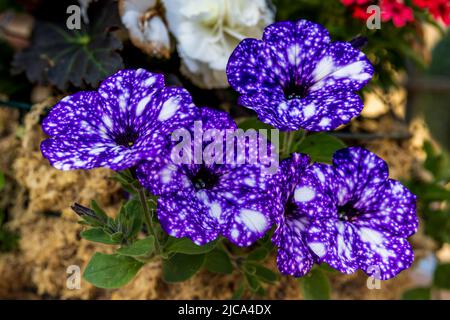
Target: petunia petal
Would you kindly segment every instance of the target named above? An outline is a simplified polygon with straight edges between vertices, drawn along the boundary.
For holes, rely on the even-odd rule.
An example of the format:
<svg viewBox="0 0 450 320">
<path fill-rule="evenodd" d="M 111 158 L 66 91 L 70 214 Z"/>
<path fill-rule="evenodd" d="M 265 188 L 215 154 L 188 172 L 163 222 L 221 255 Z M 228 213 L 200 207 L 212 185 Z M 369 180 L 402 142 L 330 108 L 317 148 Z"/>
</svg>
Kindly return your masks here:
<svg viewBox="0 0 450 320">
<path fill-rule="evenodd" d="M 272 241 L 277 247 L 277 262 L 279 270 L 283 274 L 298 277 L 303 276 L 308 273 L 315 261 L 310 251 L 305 242 L 305 230 L 309 222 L 309 218 L 303 215 L 298 210 L 286 212 L 292 210 L 295 205 L 291 203 L 291 195 L 306 168 L 308 167 L 310 160 L 309 156 L 299 153 L 295 153 L 281 162 L 276 177 L 277 182 L 274 187 L 274 193 L 277 199 L 276 210 L 273 215 L 273 219 L 277 227 L 272 237 Z"/>
<path fill-rule="evenodd" d="M 287 218 L 285 224 L 279 226 L 275 232 L 273 238 L 273 242 L 277 247 L 277 262 L 278 268 L 283 275 L 291 275 L 295 277 L 300 277 L 306 275 L 312 267 L 315 261 L 304 241 L 304 230 L 308 222 L 306 218 L 293 219 Z"/>
<path fill-rule="evenodd" d="M 141 162 L 136 171 L 137 177 L 141 184 L 154 195 L 158 195 L 176 193 L 177 191 L 185 189 L 193 191 L 193 186 L 190 180 L 189 181 L 187 170 L 188 166 L 176 165 L 171 161 L 169 156 L 165 155 L 161 156 L 155 157 L 150 161 Z"/>
<path fill-rule="evenodd" d="M 65 97 L 54 106 L 42 123 L 42 128 L 45 133 L 50 136 L 64 135 L 69 137 L 80 134 L 90 134 L 99 135 L 104 138 L 108 138 L 112 131 L 112 123 L 109 117 L 104 117 L 103 112 L 103 101 L 97 92 L 90 92 L 82 91 L 73 95 Z"/>
<path fill-rule="evenodd" d="M 364 87 L 372 77 L 374 70 L 370 62 L 362 52 L 352 47 L 351 43 L 345 42 L 335 42 L 330 44 L 322 54 L 311 74 L 311 78 L 308 79 L 310 92 L 314 92 L 320 90 L 335 91 L 342 90 L 357 91 Z"/>
<path fill-rule="evenodd" d="M 142 124 L 146 123 L 148 118 L 154 118 L 156 109 L 148 106 L 152 102 L 152 97 L 156 92 L 164 87 L 164 79 L 162 75 L 151 73 L 143 69 L 135 70 L 121 70 L 104 80 L 98 89 L 98 93 L 102 98 L 104 102 L 103 114 L 110 116 L 115 131 L 119 131 L 127 127 L 139 128 Z"/>
<path fill-rule="evenodd" d="M 151 162 L 144 162 L 137 168 L 137 175 L 142 185 L 143 185 L 154 194 L 172 193 L 182 189 L 188 189 L 193 190 L 193 185 L 189 178 L 195 176 L 202 164 L 196 161 L 195 157 L 196 147 L 200 152 L 203 160 L 203 151 L 207 144 L 204 140 L 205 131 L 214 129 L 222 133 L 225 137 L 225 130 L 237 128 L 235 122 L 227 113 L 209 108 L 204 107 L 198 109 L 197 113 L 188 111 L 187 116 L 193 118 L 191 126 L 184 129 L 178 140 L 172 142 L 167 153 L 157 157 L 153 157 Z M 197 133 L 192 127 L 194 121 L 200 122 L 199 132 Z M 151 143 L 145 143 L 146 147 L 152 145 Z M 157 126 L 156 128 L 166 128 L 163 126 Z M 197 118 L 193 117 L 197 114 Z M 157 138 L 152 136 L 151 138 Z"/>
<path fill-rule="evenodd" d="M 363 227 L 358 228 L 358 246 L 355 247 L 355 252 L 358 251 L 360 268 L 370 275 L 381 280 L 386 280 L 395 276 L 401 271 L 410 267 L 414 259 L 414 254 L 410 245 L 406 239 L 393 236 L 387 236 L 377 230 Z"/>
<path fill-rule="evenodd" d="M 270 47 L 260 40 L 252 39 L 244 39 L 237 46 L 230 57 L 227 67 L 227 71 L 228 81 L 235 90 L 241 93 L 250 93 L 253 91 L 265 90 L 268 94 L 272 91 L 280 91 L 280 84 L 286 81 L 287 75 L 283 74 L 284 70 L 283 66 L 279 65 L 278 57 L 274 55 Z"/>
<path fill-rule="evenodd" d="M 45 140 L 41 143 L 41 151 L 44 157 L 48 159 L 51 164 L 56 168 L 62 170 L 87 169 L 92 169 L 98 167 L 106 167 L 115 170 L 123 170 L 131 166 L 138 161 L 138 155 L 130 150 L 122 146 L 118 146 L 104 140 L 90 140 L 62 138 L 53 138 Z"/>
<path fill-rule="evenodd" d="M 296 206 L 297 210 L 304 215 L 314 219 L 324 217 L 336 217 L 336 207 L 332 192 L 330 192 L 328 182 L 333 181 L 333 177 L 327 166 L 318 164 L 314 164 L 303 172 L 300 176 L 300 178 L 293 191 L 292 197 L 292 201 Z"/>
<path fill-rule="evenodd" d="M 376 155 L 361 147 L 351 147 L 339 150 L 333 155 L 333 164 L 337 174 L 348 190 L 347 194 L 352 196 L 355 208 L 363 208 L 366 201 L 374 196 L 375 192 L 383 185 L 388 178 L 388 167 L 385 161 Z M 345 205 L 350 199 L 340 199 L 339 205 Z"/>
<path fill-rule="evenodd" d="M 330 41 L 328 32 L 322 25 L 305 20 L 300 20 L 296 22 L 284 21 L 275 23 L 265 28 L 263 36 L 263 41 L 269 45 L 277 57 L 278 64 L 286 74 L 285 81 L 280 84 L 287 85 L 290 80 L 297 84 L 304 84 L 308 78 L 317 62 L 316 59 L 328 45 Z"/>
<path fill-rule="evenodd" d="M 312 250 L 318 244 L 324 247 L 325 250 L 321 258 L 319 255 L 319 261 L 328 263 L 331 267 L 336 269 L 343 273 L 349 274 L 354 272 L 359 268 L 357 250 L 358 240 L 357 229 L 350 223 L 335 219 L 329 220 L 321 219 L 311 222 L 310 227 L 309 225 L 307 240 L 310 247 Z"/>
<path fill-rule="evenodd" d="M 384 184 L 372 197 L 369 201 L 364 202 L 363 212 L 357 222 L 358 226 L 363 226 L 388 233 L 393 236 L 408 237 L 417 232 L 418 226 L 418 218 L 416 212 L 416 197 L 409 190 L 396 180 L 388 179 Z"/>
<path fill-rule="evenodd" d="M 214 129 L 220 130 L 229 129 L 236 129 L 237 125 L 231 116 L 226 112 L 214 109 L 207 107 L 201 107 L 199 109 L 202 125 L 203 130 Z"/>
<path fill-rule="evenodd" d="M 275 178 L 276 182 L 274 188 L 274 192 L 278 200 L 278 212 L 274 215 L 275 223 L 281 225 L 284 220 L 284 213 L 285 207 L 290 200 L 292 191 L 298 183 L 303 173 L 309 165 L 310 161 L 310 157 L 308 155 L 299 153 L 294 153 L 288 158 L 283 160 L 280 164 Z"/>
<path fill-rule="evenodd" d="M 274 182 L 273 177 L 261 174 L 261 170 L 259 166 L 255 165 L 239 165 L 222 173 L 219 181 L 212 191 L 226 198 L 228 202 L 228 207 L 224 212 L 224 217 L 225 223 L 222 229 L 222 234 L 235 244 L 241 246 L 247 246 L 253 243 L 260 238 L 269 230 L 272 225 L 272 214 L 274 210 L 275 202 L 270 192 L 273 188 Z"/>
<path fill-rule="evenodd" d="M 319 90 L 309 94 L 303 99 L 294 99 L 290 101 L 290 105 L 297 101 L 299 101 L 295 107 L 290 108 L 290 113 L 292 118 L 302 120 L 297 125 L 309 131 L 328 131 L 333 130 L 342 125 L 348 123 L 351 119 L 360 114 L 364 106 L 360 97 L 356 94 L 350 91 L 341 91 L 333 92 L 325 90 Z"/>
<path fill-rule="evenodd" d="M 182 128 L 191 129 L 193 121 L 199 118 L 198 110 L 192 101 L 192 98 L 188 92 L 184 88 L 170 87 L 165 87 L 157 92 L 153 98 L 152 103 L 154 106 L 155 113 L 152 118 L 142 125 L 142 130 L 145 131 L 157 130 L 162 134 L 171 135 L 174 130 Z"/>
<path fill-rule="evenodd" d="M 203 245 L 216 239 L 220 232 L 220 225 L 219 221 L 221 213 L 221 205 L 218 198 L 206 191 L 201 191 L 195 194 L 180 189 L 178 193 L 163 195 L 158 199 L 158 208 L 157 212 L 160 224 L 165 231 L 170 235 L 178 238 L 187 237 L 198 245 Z"/>
<path fill-rule="evenodd" d="M 297 123 L 291 123 L 292 118 L 287 111 L 289 107 L 281 90 L 275 90 L 270 91 L 264 90 L 256 91 L 258 92 L 253 91 L 241 95 L 238 100 L 238 104 L 253 110 L 258 114 L 258 118 L 263 122 L 271 125 L 279 129 L 284 131 L 297 129 Z"/>
<path fill-rule="evenodd" d="M 229 207 L 226 213 L 227 221 L 222 227 L 222 235 L 227 238 L 233 243 L 238 246 L 249 246 L 264 236 L 265 233 L 271 228 L 272 224 L 269 210 L 270 206 L 269 197 L 263 202 L 254 202 L 256 201 L 241 202 L 240 205 L 236 205 Z"/>
</svg>

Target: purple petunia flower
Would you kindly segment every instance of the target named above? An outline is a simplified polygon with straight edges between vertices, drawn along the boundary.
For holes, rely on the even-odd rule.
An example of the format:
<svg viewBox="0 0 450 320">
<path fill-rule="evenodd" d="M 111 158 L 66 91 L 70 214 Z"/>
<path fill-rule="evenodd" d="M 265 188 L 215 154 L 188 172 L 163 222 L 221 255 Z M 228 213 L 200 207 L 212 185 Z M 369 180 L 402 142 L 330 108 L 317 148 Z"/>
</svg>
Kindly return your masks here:
<svg viewBox="0 0 450 320">
<path fill-rule="evenodd" d="M 319 24 L 304 20 L 295 22 L 287 21 L 275 23 L 265 28 L 262 40 L 244 39 L 235 49 L 228 62 L 227 73 L 229 84 L 241 94 L 239 101 L 240 104 L 255 111 L 261 120 L 281 130 L 296 130 L 300 128 L 312 131 L 328 131 L 346 123 L 361 112 L 364 104 L 356 93 L 372 78 L 373 67 L 364 54 L 346 42 L 331 42 L 327 30 Z"/>
<path fill-rule="evenodd" d="M 294 265 L 301 259 L 311 262 L 311 257 L 317 262 L 326 262 L 332 267 L 344 273 L 352 273 L 359 269 L 374 277 L 384 280 L 391 278 L 412 264 L 414 257 L 412 249 L 406 238 L 415 233 L 418 227 L 418 219 L 416 215 L 416 197 L 398 181 L 389 179 L 387 164 L 380 158 L 359 146 L 338 150 L 333 156 L 333 166 L 322 164 L 314 164 L 303 172 L 292 194 L 292 199 L 286 206 L 285 216 L 291 217 L 291 224 L 297 228 L 296 236 L 308 245 L 308 250 L 303 250 L 304 256 L 298 258 L 292 255 L 279 255 L 279 266 Z M 295 250 L 294 245 L 281 243 L 283 250 Z M 301 275 L 295 271 L 289 274 Z M 295 209 L 289 209 L 294 205 Z"/>
<path fill-rule="evenodd" d="M 141 183 L 154 194 L 159 195 L 157 213 L 161 225 L 168 234 L 175 237 L 187 237 L 197 244 L 202 245 L 214 240 L 221 235 L 227 238 L 238 246 L 248 246 L 263 236 L 272 225 L 271 216 L 274 202 L 270 192 L 273 188 L 272 184 L 274 180 L 271 176 L 263 174 L 259 164 L 217 163 L 207 164 L 204 160 L 200 163 L 180 164 L 173 161 L 173 157 L 161 157 L 151 162 L 142 163 L 138 168 L 137 175 Z M 207 108 L 200 108 L 203 130 L 214 129 L 223 130 L 228 129 L 233 131 L 237 128 L 235 123 L 227 113 Z M 199 142 L 194 139 L 193 144 Z M 210 146 L 206 142 L 203 146 Z"/>
<path fill-rule="evenodd" d="M 312 253 L 309 249 L 303 235 L 304 231 L 308 225 L 309 220 L 296 206 L 295 200 L 293 196 L 296 186 L 300 179 L 303 173 L 309 165 L 310 160 L 309 156 L 303 154 L 293 153 L 291 157 L 282 161 L 277 176 L 278 182 L 276 188 L 276 193 L 279 201 L 276 212 L 279 213 L 274 215 L 274 222 L 277 226 L 272 238 L 272 242 L 278 247 L 277 258 L 278 268 L 282 274 L 298 277 L 303 276 L 308 273 L 315 261 Z"/>
<path fill-rule="evenodd" d="M 197 111 L 188 92 L 181 88 L 165 87 L 163 76 L 140 69 L 136 70 L 122 70 L 104 80 L 96 91 L 80 92 L 62 99 L 58 104 L 54 106 L 43 122 L 42 127 L 44 131 L 50 138 L 42 142 L 41 147 L 42 154 L 48 159 L 53 166 L 61 170 L 80 169 L 90 169 L 98 167 L 106 167 L 116 170 L 122 170 L 136 165 L 139 161 L 155 157 L 167 148 L 170 142 L 170 135 L 175 129 L 186 126 L 191 126 L 192 121 L 197 117 Z"/>
</svg>

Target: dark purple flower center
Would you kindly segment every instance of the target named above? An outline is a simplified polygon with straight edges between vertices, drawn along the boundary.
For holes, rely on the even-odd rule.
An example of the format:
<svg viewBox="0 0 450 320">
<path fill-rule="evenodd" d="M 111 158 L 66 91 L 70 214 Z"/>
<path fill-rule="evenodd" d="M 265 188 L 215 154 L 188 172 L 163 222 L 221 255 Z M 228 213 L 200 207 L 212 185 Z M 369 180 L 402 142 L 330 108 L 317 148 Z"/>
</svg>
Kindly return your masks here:
<svg viewBox="0 0 450 320">
<path fill-rule="evenodd" d="M 211 189 L 215 186 L 219 179 L 219 177 L 214 173 L 209 170 L 203 166 L 202 166 L 198 172 L 191 179 L 192 182 L 196 190 L 205 189 Z"/>
<path fill-rule="evenodd" d="M 117 145 L 120 145 L 125 147 L 130 148 L 133 146 L 136 141 L 138 137 L 138 134 L 134 131 L 130 129 L 127 130 L 126 129 L 123 133 L 117 134 L 114 138 L 114 140 Z"/>
<path fill-rule="evenodd" d="M 306 97 L 308 93 L 308 87 L 304 85 L 300 85 L 296 84 L 293 81 L 283 88 L 283 90 L 285 98 L 289 100 L 297 98 L 301 99 L 302 98 Z"/>
<path fill-rule="evenodd" d="M 344 221 L 352 221 L 361 213 L 356 209 L 354 208 L 354 204 L 351 202 L 349 202 L 342 206 L 338 206 L 338 210 L 339 220 Z"/>
<path fill-rule="evenodd" d="M 292 196 L 288 201 L 286 205 L 285 206 L 285 215 L 288 216 L 292 216 L 296 215 L 294 213 L 297 209 L 298 208 L 294 201 L 292 200 Z"/>
</svg>

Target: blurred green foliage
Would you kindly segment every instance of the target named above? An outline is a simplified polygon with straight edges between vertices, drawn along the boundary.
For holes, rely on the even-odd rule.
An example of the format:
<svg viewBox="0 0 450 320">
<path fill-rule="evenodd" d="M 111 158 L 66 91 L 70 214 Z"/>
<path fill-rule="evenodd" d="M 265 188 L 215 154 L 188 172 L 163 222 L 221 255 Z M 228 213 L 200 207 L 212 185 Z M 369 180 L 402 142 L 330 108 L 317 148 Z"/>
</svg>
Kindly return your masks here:
<svg viewBox="0 0 450 320">
<path fill-rule="evenodd" d="M 450 178 L 450 166 L 449 155 L 445 152 L 437 151 L 430 142 L 425 142 L 424 149 L 427 155 L 426 160 L 423 167 L 430 176 L 428 179 L 413 178 L 408 185 L 412 192 L 418 196 L 418 212 L 424 221 L 423 225 L 427 234 L 440 244 L 446 243 L 450 243 L 450 192 L 449 188 Z"/>
<path fill-rule="evenodd" d="M 429 81 L 434 86 L 443 88 L 442 90 L 436 89 L 430 91 L 431 88 L 427 90 L 419 92 L 417 100 L 414 107 L 417 111 L 423 114 L 433 136 L 440 144 L 450 151 L 450 54 L 450 32 L 447 32 L 440 42 L 439 41 L 432 51 L 432 59 L 428 70 L 422 76 Z"/>
</svg>

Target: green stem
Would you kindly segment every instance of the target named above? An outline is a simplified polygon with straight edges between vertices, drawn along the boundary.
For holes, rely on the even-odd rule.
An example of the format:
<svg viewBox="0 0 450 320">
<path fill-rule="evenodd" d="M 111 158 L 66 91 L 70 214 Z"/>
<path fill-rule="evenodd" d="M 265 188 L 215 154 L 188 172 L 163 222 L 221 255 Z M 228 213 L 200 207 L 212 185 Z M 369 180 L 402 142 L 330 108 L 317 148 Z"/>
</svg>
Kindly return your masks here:
<svg viewBox="0 0 450 320">
<path fill-rule="evenodd" d="M 285 132 L 283 139 L 283 144 L 281 150 L 281 154 L 283 155 L 287 153 L 287 145 L 288 137 L 290 133 L 290 132 L 286 133 Z"/>
<path fill-rule="evenodd" d="M 307 130 L 301 130 L 302 135 L 301 136 L 298 142 L 300 143 L 304 141 L 303 140 L 306 138 L 307 132 Z"/>
<path fill-rule="evenodd" d="M 286 152 L 287 150 L 287 155 L 289 155 L 291 151 L 292 146 L 292 142 L 293 142 L 296 132 L 295 131 L 293 132 L 289 132 L 288 135 L 287 148 Z"/>
<path fill-rule="evenodd" d="M 299 147 L 301 143 L 302 143 L 306 136 L 307 132 L 306 130 L 299 130 L 301 135 L 299 137 L 295 143 L 294 144 L 294 149 L 297 150 L 298 150 Z"/>
<path fill-rule="evenodd" d="M 144 216 L 145 222 L 150 233 L 154 236 L 155 240 L 156 253 L 158 254 L 162 251 L 161 250 L 160 244 L 157 236 L 153 222 L 153 218 L 152 215 L 149 210 L 145 194 L 145 190 L 142 188 L 140 188 L 136 191 L 138 191 L 140 201 L 144 211 Z"/>
</svg>

